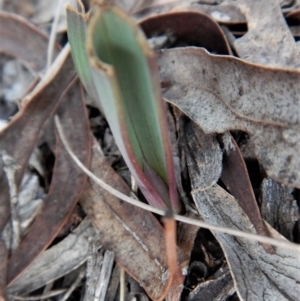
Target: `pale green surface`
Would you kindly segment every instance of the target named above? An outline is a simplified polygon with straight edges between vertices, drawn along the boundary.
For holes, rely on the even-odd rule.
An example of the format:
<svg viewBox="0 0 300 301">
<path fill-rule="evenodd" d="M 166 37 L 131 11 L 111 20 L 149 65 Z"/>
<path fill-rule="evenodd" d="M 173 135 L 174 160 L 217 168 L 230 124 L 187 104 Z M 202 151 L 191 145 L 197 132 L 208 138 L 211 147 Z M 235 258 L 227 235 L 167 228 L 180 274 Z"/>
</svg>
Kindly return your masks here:
<svg viewBox="0 0 300 301">
<path fill-rule="evenodd" d="M 94 28 L 92 37 L 94 45 L 94 49 L 99 60 L 114 67 L 116 78 L 116 84 L 119 88 L 119 92 L 116 91 L 106 94 L 107 91 L 100 82 L 102 96 L 101 102 L 108 120 L 114 133 L 113 125 L 116 112 L 108 112 L 112 110 L 112 105 L 119 108 L 121 114 L 124 114 L 130 140 L 132 147 L 140 166 L 143 168 L 143 161 L 144 159 L 167 184 L 167 176 L 164 150 L 158 114 L 159 107 L 157 97 L 154 90 L 149 66 L 143 50 L 137 40 L 137 35 L 142 36 L 138 31 L 139 29 L 120 16 L 112 9 L 110 10 L 104 10 L 98 17 L 98 21 Z"/>
<path fill-rule="evenodd" d="M 96 93 L 93 80 L 89 62 L 88 57 L 86 51 L 86 21 L 82 13 L 77 13 L 71 9 L 67 9 L 67 28 L 68 38 L 71 48 L 71 52 L 74 64 L 77 72 L 82 83 L 90 97 L 95 101 Z"/>
</svg>

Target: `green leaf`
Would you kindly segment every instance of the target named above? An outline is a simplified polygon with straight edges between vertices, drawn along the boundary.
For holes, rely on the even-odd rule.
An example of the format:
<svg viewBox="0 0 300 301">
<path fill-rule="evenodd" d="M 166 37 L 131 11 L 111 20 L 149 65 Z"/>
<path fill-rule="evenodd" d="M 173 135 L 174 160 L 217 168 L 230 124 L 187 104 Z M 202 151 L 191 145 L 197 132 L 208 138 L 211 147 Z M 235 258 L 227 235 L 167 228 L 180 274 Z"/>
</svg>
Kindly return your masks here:
<svg viewBox="0 0 300 301">
<path fill-rule="evenodd" d="M 109 124 L 118 146 L 125 160 L 139 187 L 150 204 L 163 209 L 170 208 L 178 212 L 180 208 L 177 194 L 171 148 L 166 117 L 165 105 L 161 97 L 157 64 L 154 54 L 148 46 L 147 41 L 139 27 L 122 11 L 118 7 L 106 4 L 96 6 L 87 29 L 86 46 L 87 54 L 91 68 L 98 104 L 102 109 Z M 82 71 L 78 73 L 81 78 L 86 75 Z"/>
<path fill-rule="evenodd" d="M 79 11 L 78 13 L 72 6 L 68 5 L 66 9 L 67 11 L 67 25 L 68 31 L 67 31 L 69 43 L 70 43 L 72 57 L 77 72 L 84 87 L 89 95 L 94 102 L 97 97 L 96 91 L 95 89 L 91 71 L 88 58 L 86 51 L 86 25 L 88 18 L 83 5 L 81 1 L 77 1 L 77 4 Z"/>
</svg>

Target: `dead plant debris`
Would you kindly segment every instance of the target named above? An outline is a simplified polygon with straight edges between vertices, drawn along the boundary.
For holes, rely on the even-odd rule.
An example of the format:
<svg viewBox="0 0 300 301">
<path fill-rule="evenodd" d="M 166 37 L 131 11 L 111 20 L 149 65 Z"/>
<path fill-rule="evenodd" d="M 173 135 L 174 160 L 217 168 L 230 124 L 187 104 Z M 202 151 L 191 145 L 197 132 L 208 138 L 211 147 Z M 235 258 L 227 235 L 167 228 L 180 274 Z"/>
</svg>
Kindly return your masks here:
<svg viewBox="0 0 300 301">
<path fill-rule="evenodd" d="M 300 295 L 300 237 L 300 156 L 300 54 L 300 2 L 284 0 L 222 0 L 140 1 L 106 0 L 103 7 L 118 6 L 140 25 L 152 48 L 156 50 L 155 59 L 159 70 L 161 93 L 167 109 L 167 115 L 172 151 L 174 166 L 176 183 L 182 209 L 180 215 L 191 219 L 242 232 L 261 235 L 292 245 L 275 246 L 250 238 L 225 234 L 217 228 L 209 230 L 174 220 L 171 212 L 164 218 L 126 202 L 96 184 L 75 164 L 55 126 L 54 115 L 58 116 L 66 139 L 76 157 L 98 177 L 125 196 L 145 202 L 147 198 L 137 186 L 127 167 L 114 139 L 102 110 L 95 105 L 95 91 L 85 91 L 77 77 L 67 38 L 66 5 L 71 5 L 72 15 L 88 22 L 98 1 L 44 0 L 4 1 L 0 2 L 0 283 L 0 301 L 19 300 L 99 300 L 114 301 L 139 300 L 198 301 L 202 300 L 249 301 L 298 300 Z M 155 189 L 163 187 L 157 174 L 148 168 L 147 173 Z M 47 65 L 51 51 L 54 61 L 48 69 Z M 50 32 L 56 41 L 49 45 Z M 97 82 L 84 87 L 97 88 Z M 139 116 L 141 125 L 145 116 Z"/>
</svg>

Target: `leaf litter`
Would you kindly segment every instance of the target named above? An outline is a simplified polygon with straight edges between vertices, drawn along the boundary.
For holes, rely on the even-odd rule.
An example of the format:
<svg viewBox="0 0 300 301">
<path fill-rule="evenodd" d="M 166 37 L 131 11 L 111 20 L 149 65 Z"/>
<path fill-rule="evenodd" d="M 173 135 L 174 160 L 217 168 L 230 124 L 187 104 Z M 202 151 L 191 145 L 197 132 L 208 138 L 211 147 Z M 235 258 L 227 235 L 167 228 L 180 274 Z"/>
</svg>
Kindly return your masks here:
<svg viewBox="0 0 300 301">
<path fill-rule="evenodd" d="M 234 50 L 240 57 L 253 63 L 229 57 L 215 56 L 200 49 L 190 48 L 185 44 L 178 44 L 183 48 L 164 50 L 159 53 L 161 84 L 164 98 L 177 107 L 187 116 L 182 117 L 180 122 L 175 118 L 177 129 L 173 141 L 181 147 L 178 167 L 188 166 L 188 170 L 179 171 L 184 191 L 187 214 L 199 219 L 198 226 L 207 226 L 201 220 L 214 224 L 255 234 L 250 213 L 238 205 L 237 199 L 250 197 L 252 203 L 257 196 L 244 191 L 251 190 L 249 179 L 241 186 L 248 172 L 243 168 L 242 177 L 233 176 L 234 188 L 244 193 L 236 195 L 226 181 L 231 195 L 220 187 L 220 177 L 226 155 L 224 149 L 228 130 L 243 131 L 248 133 L 265 182 L 274 181 L 273 186 L 262 185 L 262 203 L 271 201 L 270 195 L 275 195 L 277 209 L 268 212 L 266 204 L 261 206 L 262 216 L 290 240 L 298 241 L 294 223 L 299 218 L 297 205 L 290 193 L 297 197 L 299 182 L 297 151 L 298 141 L 298 70 L 298 58 L 295 43 L 283 19 L 278 1 L 253 6 L 254 1 L 220 1 L 214 6 L 209 0 L 201 4 L 190 1 L 187 5 L 181 2 L 169 4 L 159 3 L 162 12 L 166 13 L 173 9 L 180 18 L 180 9 L 186 6 L 185 11 L 195 11 L 195 7 L 229 28 L 235 21 L 248 24 L 248 35 L 234 41 Z M 245 237 L 241 238 L 222 233 L 218 228 L 210 227 L 223 249 L 237 293 L 232 296 L 233 291 L 220 295 L 226 300 L 229 296 L 238 300 L 296 300 L 299 293 L 299 253 L 279 246 L 268 253 L 262 245 Z M 27 97 L 25 106 L 13 121 L 2 132 L 1 143 L 22 169 L 17 170 L 16 183 L 20 185 L 29 157 L 37 142 L 45 120 L 56 109 L 59 96 L 64 92 L 74 75 L 74 68 L 68 57 L 68 49 L 64 49 L 62 60 L 57 61 L 38 87 Z M 128 225 L 137 230 L 143 223 L 154 219 L 150 213 L 140 212 L 142 221 L 135 225 L 136 214 L 124 218 L 122 229 L 112 232 L 119 222 L 114 221 L 112 228 L 107 229 L 105 223 L 107 216 L 102 214 L 101 224 L 102 235 L 97 234 L 106 249 L 122 250 L 122 242 L 118 242 L 117 234 L 133 248 L 127 237 L 121 235 Z M 149 292 L 161 291 L 165 288 L 162 283 L 149 280 L 145 266 L 151 267 L 151 263 L 142 265 L 137 273 L 128 252 L 124 251 L 122 256 L 115 260 L 141 283 L 142 275 L 146 275 L 146 292 L 155 299 L 160 295 Z M 19 289 L 16 284 L 24 279 L 27 272 L 37 273 L 36 266 L 50 263 L 42 256 L 56 247 L 55 244 L 39 256 L 35 261 L 9 288 L 9 295 L 14 286 L 14 294 L 28 293 L 31 286 L 29 277 Z M 10 54 L 23 60 L 32 68 L 36 59 L 40 60 L 39 67 L 33 67 L 40 72 L 46 64 L 46 51 L 34 56 L 26 49 L 17 46 L 11 48 Z M 68 267 L 55 276 L 55 267 L 45 276 L 33 290 L 65 275 L 76 268 L 79 263 L 85 264 L 87 248 L 84 256 L 68 264 L 67 257 L 64 261 Z M 6 177 L 3 173 L 0 181 L 4 192 L 1 201 L 1 214 L 6 222 L 10 215 L 10 201 Z M 160 230 L 150 238 L 149 248 L 158 247 L 157 256 L 166 259 L 163 227 L 159 224 Z M 209 273 L 204 280 L 199 280 L 199 287 L 215 290 L 222 281 L 215 271 L 208 269 Z M 5 301 L 5 277 L 7 250 L 4 246 L 0 250 L 1 259 L 0 296 Z M 179 263 L 186 267 L 190 258 L 187 243 L 178 244 Z M 183 286 L 180 281 L 174 284 L 166 300 L 179 300 Z M 37 105 L 43 94 L 50 100 L 44 110 L 31 110 L 30 103 Z M 65 173 L 75 163 L 69 162 L 69 168 L 60 163 L 53 175 L 51 185 L 55 183 L 55 176 L 60 178 L 59 169 Z M 147 22 L 148 15 L 156 15 L 158 11 L 150 6 L 143 11 L 143 19 Z M 270 226 L 266 226 L 269 235 L 285 243 L 282 237 Z M 100 221 L 87 209 L 86 214 L 91 217 L 97 233 Z M 88 166 L 88 142 L 84 154 L 78 157 Z M 262 17 L 259 13 L 268 11 L 271 6 L 280 21 L 266 13 Z M 44 250 L 53 240 L 53 236 L 36 249 Z M 74 133 L 73 127 L 63 126 L 67 135 Z M 93 189 L 99 192 L 99 188 L 89 184 L 83 190 Z M 140 234 L 142 243 L 147 242 L 148 234 Z M 23 37 L 18 33 L 12 40 L 18 43 Z M 187 300 L 199 300 L 191 292 Z M 63 223 L 53 219 L 53 226 L 58 227 Z M 43 214 L 41 210 L 34 222 L 41 220 Z M 27 33 L 28 39 L 39 39 L 39 34 L 34 37 Z M 73 166 L 79 181 L 81 172 Z M 112 187 L 118 187 L 115 173 Z M 65 212 L 71 212 L 71 207 L 65 203 Z M 96 235 L 91 230 L 84 239 Z M 187 221 L 186 217 L 174 216 L 178 220 Z M 162 30 L 159 35 L 168 37 L 168 33 Z M 23 149 L 25 144 L 26 156 L 17 150 Z M 194 136 L 188 128 L 188 124 L 193 126 Z M 260 219 L 256 206 L 254 217 Z M 127 9 L 134 11 L 132 1 Z M 179 43 L 182 37 L 176 37 L 176 31 L 173 35 Z M 13 265 L 8 262 L 9 275 Z M 196 231 L 188 227 L 184 231 L 191 232 Z M 213 42 L 209 50 L 215 53 L 214 48 Z M 27 232 L 29 239 L 34 227 Z M 237 8 L 228 11 L 225 6 Z M 43 42 L 47 50 L 47 37 Z M 234 160 L 233 167 L 238 162 L 241 158 Z M 274 47 L 269 51 L 270 40 Z M 25 21 L 20 21 L 26 31 Z M 49 130 L 54 133 L 50 122 Z M 261 27 L 265 29 L 260 37 Z M 83 249 L 79 242 L 76 247 Z M 136 11 L 144 7 L 142 3 Z M 61 112 L 68 110 L 62 106 Z M 273 179 L 268 179 L 264 171 Z M 86 130 L 85 138 L 90 137 Z M 18 140 L 20 146 L 14 147 Z M 49 190 L 47 198 L 52 197 Z M 32 255 L 29 263 L 36 257 Z M 270 193 L 265 189 L 274 189 Z M 55 211 L 52 203 L 49 207 Z M 75 185 L 82 192 L 80 185 Z M 161 243 L 156 243 L 160 236 Z M 128 186 L 125 191 L 130 194 Z M 196 235 L 191 234 L 192 241 Z M 210 27 L 204 31 L 210 32 Z M 78 132 L 74 137 L 79 138 Z M 196 29 L 202 31 L 201 26 Z M 55 164 L 59 162 L 57 156 Z M 102 192 L 109 198 L 109 194 Z M 17 51 L 24 50 L 23 54 Z"/>
<path fill-rule="evenodd" d="M 269 175 L 284 183 L 298 187 L 300 186 L 300 175 L 297 168 L 299 165 L 297 148 L 299 137 L 297 126 L 299 122 L 299 100 L 297 94 L 300 73 L 295 70 L 286 70 L 270 68 L 252 64 L 232 57 L 211 55 L 206 50 L 190 47 L 171 49 L 161 51 L 159 57 L 160 72 L 163 89 L 163 97 L 178 107 L 198 124 L 207 133 L 222 133 L 228 130 L 241 130 L 250 133 L 252 141 L 255 145 L 255 153 Z M 197 73 L 199 80 L 193 81 Z M 271 97 L 272 103 L 268 102 Z M 180 73 L 175 71 L 180 69 Z"/>
</svg>

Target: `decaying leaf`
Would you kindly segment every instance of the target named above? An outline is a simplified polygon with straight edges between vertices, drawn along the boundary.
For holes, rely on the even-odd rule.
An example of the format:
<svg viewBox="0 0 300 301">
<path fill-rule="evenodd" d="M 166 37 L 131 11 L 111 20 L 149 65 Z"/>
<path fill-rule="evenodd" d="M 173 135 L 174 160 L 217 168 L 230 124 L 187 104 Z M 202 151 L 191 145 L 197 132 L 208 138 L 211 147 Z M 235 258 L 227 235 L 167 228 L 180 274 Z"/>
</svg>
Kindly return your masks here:
<svg viewBox="0 0 300 301">
<path fill-rule="evenodd" d="M 55 237 L 71 213 L 79 198 L 85 185 L 86 177 L 78 168 L 74 166 L 73 162 L 66 151 L 61 145 L 59 139 L 57 139 L 56 154 L 56 158 L 50 190 L 43 204 L 41 211 L 30 228 L 28 233 L 22 241 L 20 245 L 10 258 L 8 269 L 8 283 L 12 282 L 24 271 L 27 266 L 31 264 L 42 251 L 45 250 Z M 89 165 L 90 151 L 87 118 L 86 120 L 85 109 L 78 87 L 78 82 L 76 80 L 65 95 L 64 103 L 59 109 L 59 114 L 65 127 L 68 128 L 68 132 L 69 140 L 73 142 L 73 147 L 76 151 L 78 157 L 80 157 L 84 164 Z M 81 123 L 76 121 L 81 119 Z"/>
<path fill-rule="evenodd" d="M 19 186 L 29 158 L 32 152 L 43 125 L 49 116 L 50 117 L 59 101 L 62 94 L 75 75 L 74 69 L 71 60 L 68 60 L 68 48 L 60 54 L 59 58 L 49 71 L 46 78 L 40 83 L 40 86 L 24 99 L 26 103 L 19 112 L 7 126 L 0 132 L 0 144 L 1 154 L 9 154 L 12 161 L 17 167 L 14 180 L 17 188 Z M 1 43 L 0 52 L 4 52 L 22 59 L 32 68 L 40 72 L 45 64 L 43 50 L 46 49 L 47 40 L 43 33 L 21 18 L 11 15 L 5 13 L 1 13 L 0 21 L 4 24 L 1 28 L 1 40 L 6 42 Z M 2 159 L 0 180 L 1 185 L 0 208 L 0 226 L 1 232 L 10 217 L 10 199 L 8 183 L 6 179 L 6 174 L 2 167 Z M 29 44 L 19 39 L 19 35 L 23 38 L 36 41 L 36 43 Z M 3 267 L 3 277 L 6 277 L 5 273 L 6 269 Z M 30 46 L 36 47 L 37 53 Z"/>
<path fill-rule="evenodd" d="M 30 22 L 20 16 L 0 11 L 0 52 L 22 60 L 35 71 L 39 72 L 44 71 L 47 53 L 48 37 Z M 60 47 L 56 43 L 55 52 L 56 56 Z"/>
<path fill-rule="evenodd" d="M 199 12 L 181 11 L 150 17 L 139 23 L 141 27 L 146 34 L 148 38 L 163 35 L 170 35 L 170 39 L 175 41 L 169 41 L 174 48 L 179 42 L 179 46 L 185 44 L 192 46 L 205 47 L 208 51 L 212 51 L 221 54 L 229 54 L 231 51 L 223 32 L 218 24 L 211 18 L 207 15 Z M 197 30 L 197 34 L 195 34 L 195 29 Z"/>
<path fill-rule="evenodd" d="M 138 20 L 144 20 L 152 16 L 163 14 L 171 12 L 184 11 L 204 13 L 214 19 L 215 21 L 227 24 L 245 23 L 246 21 L 245 17 L 236 4 L 225 1 L 222 3 L 218 3 L 214 0 L 212 4 L 207 1 L 185 0 L 183 1 L 162 1 L 160 4 L 159 1 L 157 3 L 153 2 L 150 5 L 146 6 L 135 13 L 134 18 Z M 189 26 L 186 23 L 185 26 Z"/>
<path fill-rule="evenodd" d="M 297 203 L 292 194 L 293 189 L 289 187 L 282 185 L 271 179 L 264 179 L 261 186 L 261 200 L 260 198 L 262 216 L 268 223 L 289 240 L 293 240 L 293 232 L 295 223 L 299 218 L 298 208 Z"/>
<path fill-rule="evenodd" d="M 188 301 L 208 301 L 206 300 L 215 301 L 226 301 L 234 291 L 234 287 L 231 275 L 227 266 L 224 268 L 220 268 L 211 278 L 204 282 L 199 284 L 188 296 Z"/>
<path fill-rule="evenodd" d="M 242 37 L 236 40 L 234 43 L 239 56 L 244 59 L 252 62 L 272 66 L 296 68 L 299 68 L 300 64 L 300 60 L 299 51 L 296 45 L 293 37 L 283 17 L 278 0 L 248 1 L 250 0 L 240 0 L 236 2 L 239 7 L 246 17 L 248 26 L 248 32 Z"/>
<path fill-rule="evenodd" d="M 272 254 L 267 252 L 260 244 L 243 239 L 232 237 L 225 234 L 219 233 L 212 231 L 221 245 L 231 270 L 231 274 L 234 280 L 239 297 L 243 300 L 296 300 L 296 296 L 300 293 L 300 286 L 299 282 L 300 276 L 298 272 L 300 266 L 299 255 L 278 247 Z M 188 165 L 191 178 L 192 189 L 192 195 L 200 215 L 207 222 L 245 231 L 255 233 L 253 224 L 234 198 L 217 185 L 210 186 L 206 189 L 198 185 L 202 178 L 201 171 L 201 166 L 195 164 Z M 283 239 L 275 230 L 270 228 L 273 237 L 279 238 Z M 194 151 L 200 156 L 202 152 L 200 148 Z M 191 155 L 188 150 L 187 155 L 191 159 L 196 155 Z"/>
<path fill-rule="evenodd" d="M 91 220 L 100 238 L 101 242 L 105 248 L 114 251 L 116 260 L 132 277 L 136 279 L 149 295 L 152 299 L 156 300 L 161 296 L 164 291 L 168 278 L 167 262 L 163 228 L 152 214 L 119 200 L 95 184 L 92 184 L 91 188 L 87 190 L 81 203 L 85 211 Z M 94 145 L 93 150 L 92 171 L 99 177 L 118 190 L 128 195 L 130 194 L 130 189 L 113 170 L 107 163 L 98 146 Z M 179 262 L 183 260 L 179 255 Z"/>
<path fill-rule="evenodd" d="M 188 3 L 183 2 L 179 7 L 187 10 L 203 12 L 211 17 L 217 22 L 224 24 L 242 24 L 246 22 L 245 17 L 239 8 L 236 4 L 229 1 L 221 1 L 221 3 L 208 3 L 196 1 L 195 0 Z M 174 10 L 178 9 L 178 7 L 175 7 Z"/>
<path fill-rule="evenodd" d="M 244 15 L 236 4 L 229 1 L 223 1 L 222 3 L 215 5 L 206 5 L 195 1 L 195 2 L 191 4 L 188 8 L 188 9 L 195 10 L 199 10 L 211 16 L 215 21 L 220 23 L 223 24 L 242 24 L 246 23 L 246 20 Z"/>
<path fill-rule="evenodd" d="M 229 265 L 236 289 L 241 300 L 245 301 L 264 300 L 297 300 L 300 290 L 300 275 L 299 271 L 300 267 L 299 254 L 277 246 L 274 252 L 267 252 L 259 243 L 212 231 L 215 236 L 222 247 Z M 200 185 L 202 177 L 201 170 L 201 166 L 195 164 L 188 165 L 191 178 L 192 191 L 192 195 L 199 213 L 206 222 L 252 233 L 256 233 L 252 223 L 235 198 L 229 194 L 218 185 L 209 186 L 205 189 Z M 268 230 L 274 238 L 285 239 L 269 226 Z M 194 155 L 187 151 L 187 160 L 192 160 Z M 199 148 L 193 151 L 200 156 L 203 151 Z"/>
<path fill-rule="evenodd" d="M 248 173 L 244 160 L 237 144 L 231 136 L 232 148 L 224 154 L 223 161 L 223 166 L 221 178 L 222 181 L 231 194 L 235 197 L 241 207 L 247 215 L 254 226 L 258 234 L 268 236 L 263 221 L 262 221 L 260 213 Z"/>
<path fill-rule="evenodd" d="M 78 227 L 63 240 L 44 252 L 8 289 L 8 294 L 20 295 L 29 293 L 67 274 L 85 262 L 89 255 L 89 238 L 93 238 L 97 242 L 97 246 L 100 247 L 100 242 L 96 239 L 96 235 L 94 229 L 89 220 L 85 219 Z"/>
<path fill-rule="evenodd" d="M 280 182 L 300 188 L 299 153 L 300 142 L 299 125 L 299 72 L 265 67 L 246 63 L 241 60 L 209 55 L 204 50 L 188 48 L 161 52 L 160 59 L 163 91 L 165 98 L 189 116 L 193 121 L 182 115 L 179 122 L 182 127 L 178 133 L 174 133 L 173 142 L 179 139 L 183 147 L 193 190 L 192 194 L 199 212 L 206 221 L 218 225 L 255 233 L 251 210 L 245 213 L 234 198 L 216 185 L 222 170 L 222 153 L 215 135 L 232 129 L 246 131 L 249 135 L 257 156 L 269 175 Z M 213 52 L 231 53 L 227 43 L 217 24 L 196 11 L 206 12 L 214 19 L 226 24 L 245 24 L 247 19 L 249 32 L 235 42 L 236 52 L 245 60 L 274 66 L 299 67 L 299 54 L 282 16 L 279 5 L 288 5 L 286 0 L 241 1 L 205 0 L 172 1 L 157 0 L 144 2 L 116 0 L 110 1 L 123 6 L 127 12 L 138 11 L 137 20 L 153 13 L 166 14 L 146 19 L 142 24 L 145 30 L 152 35 L 170 33 L 190 45 L 204 46 Z M 158 221 L 150 214 L 126 204 L 90 182 L 82 203 L 106 249 L 113 249 L 118 262 L 143 286 L 151 298 L 157 300 L 168 291 L 167 279 L 173 278 L 168 275 L 164 231 Z M 297 254 L 278 248 L 270 255 L 257 243 L 214 232 L 226 255 L 240 300 L 296 300 L 300 293 L 299 258 Z M 19 186 L 30 155 L 45 121 L 55 111 L 60 98 L 77 99 L 81 91 L 73 86 L 67 95 L 61 96 L 76 74 L 66 46 L 60 58 L 35 90 L 27 97 L 25 106 L 8 127 L 0 133 L 0 171 L 3 166 L 1 156 L 4 152 L 10 154 L 17 169 L 16 184 Z M 45 249 L 62 225 L 65 217 L 70 213 L 84 186 L 85 178 L 71 160 L 57 139 L 56 162 L 51 189 L 45 205 L 19 249 L 12 257 L 9 264 L 9 281 L 25 269 L 38 253 Z M 46 251 L 10 286 L 9 293 L 28 293 L 63 275 L 84 261 L 87 255 L 87 237 L 96 234 L 86 221 L 81 224 L 80 233 L 72 234 L 62 242 L 74 243 L 73 256 L 79 247 L 80 256 L 72 261 L 67 251 L 61 255 L 62 243 Z M 0 12 L 0 51 L 21 58 L 36 72 L 43 71 L 46 55 L 47 37 L 43 36 L 29 23 L 17 17 Z M 74 150 L 81 161 L 88 166 L 89 156 L 89 134 L 85 116 L 83 103 L 77 104 L 70 102 L 69 106 L 61 107 L 62 121 Z M 217 276 L 198 286 L 195 295 L 190 294 L 188 300 L 225 300 L 232 290 L 232 281 L 227 271 L 224 275 Z M 128 195 L 130 190 L 115 173 L 95 145 L 93 171 L 112 186 Z M 179 263 L 185 262 L 189 254 L 197 228 L 181 224 L 178 233 Z M 7 176 L 3 171 L 0 175 L 0 231 L 9 218 L 9 196 Z M 90 46 L 88 54 L 93 62 L 94 72 L 112 71 L 106 63 L 110 63 L 101 47 L 92 54 Z M 273 193 L 282 192 L 280 184 L 274 185 L 267 180 L 262 185 L 262 208 L 265 217 Z M 0 300 L 5 300 L 5 289 L 7 257 L 6 249 L 0 242 Z M 153 167 L 149 162 L 140 162 L 146 177 L 150 178 L 155 189 L 162 186 Z M 85 22 L 83 26 L 69 25 L 81 39 L 71 47 L 85 49 Z M 277 197 L 271 208 L 282 208 L 289 212 L 292 220 L 297 214 L 295 200 L 284 206 L 279 206 L 281 198 Z M 178 281 L 173 283 L 167 300 L 179 300 L 182 287 L 181 272 Z M 236 179 L 237 172 L 227 185 L 235 196 L 243 194 L 251 186 L 243 169 L 242 176 L 246 183 L 242 192 L 234 193 L 231 185 Z M 124 52 L 121 57 L 121 69 L 125 66 L 125 78 L 135 61 L 124 62 Z M 88 93 L 95 99 L 94 83 L 84 83 Z M 84 22 L 87 15 L 72 11 L 74 17 Z M 141 115 L 130 130 L 140 130 Z M 182 192 L 191 184 L 187 180 L 180 194 L 187 197 L 190 191 Z M 69 259 L 63 268 L 56 268 L 63 258 Z M 108 33 L 120 30 L 113 21 Z M 135 140 L 126 137 L 124 145 L 134 144 Z M 292 221 L 284 232 L 291 237 Z M 282 239 L 274 229 L 269 228 L 274 238 Z M 83 131 L 77 128 L 78 119 L 83 120 Z M 88 66 L 85 71 L 90 82 L 92 73 Z M 94 57 L 104 59 L 104 64 L 98 64 Z M 148 151 L 152 143 L 149 138 L 148 145 L 141 151 Z M 170 183 L 176 194 L 174 175 Z M 146 57 L 152 69 L 152 55 Z M 168 178 L 165 173 L 161 178 L 169 185 Z M 82 60 L 86 68 L 88 60 L 86 55 Z M 133 89 L 138 89 L 142 81 L 138 81 Z M 285 197 L 292 191 L 286 186 Z M 210 294 L 201 293 L 202 289 L 209 290 Z M 169 160 L 167 171 L 173 169 Z M 258 211 L 256 206 L 253 214 L 258 217 Z M 97 34 L 89 32 L 99 42 Z M 103 96 L 103 89 L 99 87 L 99 95 Z M 177 181 L 182 174 L 179 167 Z M 37 235 L 42 238 L 35 245 Z M 173 236 L 173 254 L 176 249 Z M 133 101 L 132 111 L 137 109 Z M 250 200 L 256 201 L 250 192 Z M 32 39 L 32 33 L 36 33 L 37 37 Z M 125 123 L 119 122 L 122 130 Z M 74 114 L 73 105 L 78 111 Z M 273 11 L 267 16 L 266 11 Z"/>
<path fill-rule="evenodd" d="M 181 118 L 183 121 L 179 130 L 180 143 L 185 150 L 187 164 L 189 171 L 191 177 L 197 180 L 197 188 L 204 190 L 215 185 L 221 176 L 222 168 L 222 152 L 218 142 L 214 135 L 207 135 L 192 121 L 182 114 Z M 197 169 L 189 168 L 193 166 L 197 166 Z M 192 174 L 196 170 L 198 174 Z"/>
<path fill-rule="evenodd" d="M 58 60 L 49 71 L 45 80 L 41 82 L 35 90 L 24 99 L 25 104 L 11 122 L 8 127 L 4 128 L 0 133 L 1 150 L 4 150 L 12 156 L 17 164 L 21 167 L 17 173 L 17 184 L 20 182 L 27 162 L 32 152 L 42 127 L 46 120 L 54 111 L 62 95 L 66 88 L 76 76 L 70 55 L 69 55 L 68 46 L 60 55 Z M 18 151 L 22 148 L 22 152 Z"/>
<path fill-rule="evenodd" d="M 16 172 L 16 185 L 19 186 L 26 166 L 36 142 L 42 126 L 53 111 L 60 99 L 61 94 L 65 88 L 63 83 L 69 83 L 75 75 L 70 60 L 66 62 L 66 51 L 60 57 L 60 59 L 49 72 L 48 77 L 41 85 L 26 98 L 26 104 L 18 114 L 14 118 L 9 125 L 0 131 L 0 151 L 10 155 L 15 163 L 19 167 Z M 44 50 L 46 50 L 47 40 L 43 33 L 22 18 L 9 14 L 0 12 L 0 21 L 2 25 L 0 31 L 1 37 L 0 52 L 9 54 L 22 59 L 33 68 L 37 71 L 41 71 L 45 65 L 45 61 Z M 0 169 L 0 184 L 1 189 L 0 202 L 1 206 L 0 213 L 0 230 L 4 227 L 10 215 L 9 203 L 8 186 L 5 173 L 2 167 Z M 19 35 L 28 39 L 38 41 L 36 47 L 37 51 L 34 56 L 31 48 L 21 46 L 24 44 L 28 46 L 30 44 L 18 40 Z M 42 97 L 43 92 L 47 92 Z M 2 165 L 2 159 L 0 164 Z"/>
<path fill-rule="evenodd" d="M 245 301 L 253 301 L 294 300 L 298 300 L 300 292 L 300 265 L 299 254 L 282 248 L 277 247 L 274 254 L 267 253 L 262 246 L 255 242 L 251 242 L 247 240 L 233 237 L 219 233 L 214 232 L 215 236 L 221 245 L 231 270 L 231 274 L 234 280 L 237 291 L 240 298 Z M 254 233 L 253 225 L 232 196 L 217 185 L 204 191 L 193 190 L 192 194 L 200 214 L 207 222 L 245 231 Z M 273 229 L 268 228 L 274 238 L 285 239 Z"/>
<path fill-rule="evenodd" d="M 0 278 L 0 300 L 2 301 L 6 300 L 6 279 L 7 261 L 7 249 L 4 243 L 0 239 L 0 271 L 1 269 Z"/>
<path fill-rule="evenodd" d="M 300 163 L 299 155 L 300 135 L 298 129 L 300 121 L 299 88 L 300 73 L 296 71 L 271 68 L 250 64 L 235 58 L 210 55 L 205 50 L 187 47 L 180 49 L 172 49 L 161 51 L 159 57 L 160 72 L 164 98 L 178 107 L 193 120 L 207 133 L 221 133 L 231 129 L 239 129 L 249 133 L 254 144 L 257 157 L 264 167 L 269 176 L 285 184 L 300 187 L 300 171 L 298 167 Z"/>
</svg>

